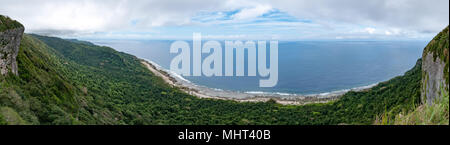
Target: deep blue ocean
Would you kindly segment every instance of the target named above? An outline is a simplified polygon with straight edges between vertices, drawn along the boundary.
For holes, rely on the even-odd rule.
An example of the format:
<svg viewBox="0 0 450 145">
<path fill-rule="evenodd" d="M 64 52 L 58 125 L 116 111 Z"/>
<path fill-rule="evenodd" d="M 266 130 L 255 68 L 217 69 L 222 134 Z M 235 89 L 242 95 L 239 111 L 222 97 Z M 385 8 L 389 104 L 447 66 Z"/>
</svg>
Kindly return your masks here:
<svg viewBox="0 0 450 145">
<path fill-rule="evenodd" d="M 184 78 L 198 85 L 225 90 L 244 92 L 273 92 L 305 95 L 331 92 L 359 87 L 371 85 L 401 75 L 414 66 L 418 58 L 420 58 L 424 47 L 429 42 L 423 41 L 305 41 L 287 42 L 279 41 L 279 75 L 277 86 L 270 88 L 260 88 L 259 83 L 260 77 L 224 77 L 186 77 Z M 153 40 L 145 41 L 123 40 L 88 40 L 99 45 L 108 46 L 120 51 L 153 61 L 168 70 L 173 57 L 177 55 L 169 53 L 170 44 L 174 41 L 167 41 Z M 201 54 L 205 57 L 210 54 Z"/>
</svg>

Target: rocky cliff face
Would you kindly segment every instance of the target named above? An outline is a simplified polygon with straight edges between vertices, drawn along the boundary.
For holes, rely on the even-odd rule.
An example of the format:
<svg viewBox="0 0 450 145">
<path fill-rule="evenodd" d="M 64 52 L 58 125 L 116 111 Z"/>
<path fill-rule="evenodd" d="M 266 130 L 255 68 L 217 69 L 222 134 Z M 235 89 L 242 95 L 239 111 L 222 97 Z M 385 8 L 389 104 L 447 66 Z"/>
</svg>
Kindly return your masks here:
<svg viewBox="0 0 450 145">
<path fill-rule="evenodd" d="M 9 72 L 11 72 L 16 75 L 18 75 L 18 70 L 16 58 L 19 51 L 20 44 L 24 30 L 24 27 L 16 27 L 18 28 L 6 29 L 0 32 L 0 73 L 1 75 L 5 75 Z M 6 25 L 5 22 L 0 21 L 0 25 Z"/>
<path fill-rule="evenodd" d="M 436 99 L 442 96 L 442 90 L 448 92 L 449 86 L 449 64 L 449 36 L 448 38 L 449 31 L 448 26 L 434 38 L 426 47 L 423 53 L 422 59 L 423 57 L 422 68 L 423 71 L 422 76 L 422 88 L 421 93 L 422 101 L 431 104 Z"/>
</svg>

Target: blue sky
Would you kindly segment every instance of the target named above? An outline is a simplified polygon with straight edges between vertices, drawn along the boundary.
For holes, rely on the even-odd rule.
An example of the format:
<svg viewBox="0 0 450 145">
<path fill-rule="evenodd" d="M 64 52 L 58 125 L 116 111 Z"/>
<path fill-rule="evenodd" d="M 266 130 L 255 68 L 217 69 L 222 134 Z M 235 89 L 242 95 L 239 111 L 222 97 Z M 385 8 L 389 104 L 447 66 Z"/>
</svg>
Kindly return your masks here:
<svg viewBox="0 0 450 145">
<path fill-rule="evenodd" d="M 241 40 L 429 40 L 449 23 L 449 0 L 431 0 L 432 2 L 417 0 L 369 0 L 362 2 L 358 0 L 317 0 L 313 1 L 305 0 L 292 1 L 288 0 L 194 0 L 187 1 L 181 0 L 113 0 L 109 1 L 91 0 L 70 0 L 62 2 L 55 0 L 29 0 L 25 1 L 19 0 L 1 0 L 0 14 L 7 15 L 22 22 L 26 27 L 26 32 L 70 38 L 93 39 L 178 39 L 188 40 L 192 38 L 192 32 L 201 32 L 204 39 L 232 40 L 236 39 Z"/>
<path fill-rule="evenodd" d="M 281 37 L 292 37 L 289 39 L 294 39 L 300 35 L 316 33 L 321 31 L 320 25 L 315 24 L 312 20 L 306 19 L 299 19 L 277 9 L 271 9 L 259 15 L 251 16 L 238 16 L 238 14 L 244 10 L 238 8 L 237 10 L 225 11 L 211 11 L 213 12 L 203 11 L 198 13 L 190 18 L 191 25 L 180 25 L 158 26 L 152 27 L 154 28 L 146 32 L 140 31 L 133 32 L 127 31 L 107 32 L 112 38 L 116 37 L 121 37 L 121 35 L 133 35 L 140 38 L 144 34 L 148 34 L 146 37 L 158 39 L 167 39 L 166 37 L 173 39 L 191 39 L 193 31 L 202 33 L 204 39 L 278 39 Z M 129 24 L 136 27 L 141 23 L 137 20 L 133 20 Z M 310 29 L 316 29 L 314 31 Z M 162 38 L 157 38 L 163 36 Z"/>
</svg>

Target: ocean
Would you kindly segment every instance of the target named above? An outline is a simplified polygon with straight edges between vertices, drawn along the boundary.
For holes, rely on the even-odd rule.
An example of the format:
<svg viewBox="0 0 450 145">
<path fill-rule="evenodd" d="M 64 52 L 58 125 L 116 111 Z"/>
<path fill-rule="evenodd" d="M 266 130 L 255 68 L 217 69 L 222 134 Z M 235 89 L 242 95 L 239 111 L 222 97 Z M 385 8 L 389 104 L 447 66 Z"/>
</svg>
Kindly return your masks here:
<svg viewBox="0 0 450 145">
<path fill-rule="evenodd" d="M 424 41 L 279 41 L 279 57 L 278 82 L 275 87 L 267 88 L 263 88 L 259 87 L 260 76 L 252 77 L 247 76 L 239 77 L 235 76 L 231 77 L 207 77 L 203 76 L 199 77 L 183 77 L 189 82 L 196 85 L 217 90 L 230 91 L 251 94 L 305 95 L 326 94 L 337 92 L 344 92 L 354 88 L 367 87 L 403 74 L 414 66 L 417 60 L 421 57 L 423 49 L 428 42 Z M 108 46 L 122 52 L 128 53 L 155 63 L 169 71 L 171 59 L 177 55 L 169 53 L 170 44 L 175 41 L 163 40 L 96 40 L 88 40 L 98 45 Z M 244 66 L 247 74 L 247 65 Z M 203 54 L 204 59 L 208 54 Z"/>
</svg>

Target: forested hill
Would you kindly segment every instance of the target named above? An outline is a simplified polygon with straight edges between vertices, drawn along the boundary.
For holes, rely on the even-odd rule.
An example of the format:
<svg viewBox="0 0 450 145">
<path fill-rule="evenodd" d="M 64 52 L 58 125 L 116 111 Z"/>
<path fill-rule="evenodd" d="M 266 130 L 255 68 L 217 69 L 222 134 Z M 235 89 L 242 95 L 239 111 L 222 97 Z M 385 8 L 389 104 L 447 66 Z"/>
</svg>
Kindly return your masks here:
<svg viewBox="0 0 450 145">
<path fill-rule="evenodd" d="M 394 114 L 412 109 L 420 100 L 421 61 L 413 68 L 404 75 L 379 84 L 369 91 L 361 92 L 349 92 L 337 101 L 324 104 L 315 104 L 300 106 L 287 106 L 273 103 L 273 101 L 256 103 L 241 103 L 230 101 L 207 99 L 201 99 L 184 93 L 164 83 L 162 79 L 154 76 L 140 63 L 139 59 L 131 55 L 115 51 L 112 48 L 94 45 L 88 42 L 35 35 L 24 34 L 22 39 L 17 57 L 18 69 L 18 75 L 10 74 L 0 76 L 0 124 L 291 124 L 295 125 L 318 124 L 372 124 L 378 116 L 387 112 Z"/>
</svg>

